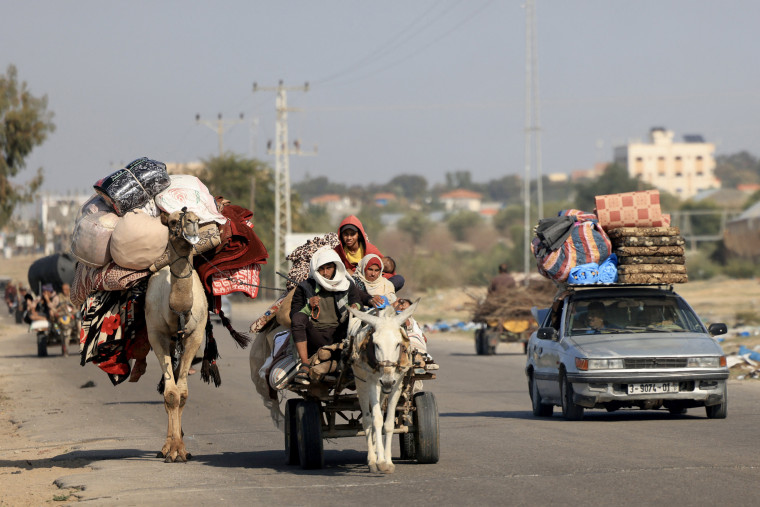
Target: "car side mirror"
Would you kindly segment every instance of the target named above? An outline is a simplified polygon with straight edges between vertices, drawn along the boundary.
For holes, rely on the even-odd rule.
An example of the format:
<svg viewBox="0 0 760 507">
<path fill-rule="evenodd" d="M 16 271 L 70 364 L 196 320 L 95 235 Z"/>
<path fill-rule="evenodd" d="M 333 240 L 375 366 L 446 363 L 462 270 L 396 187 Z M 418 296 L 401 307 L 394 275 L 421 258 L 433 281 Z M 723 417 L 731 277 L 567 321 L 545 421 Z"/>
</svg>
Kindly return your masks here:
<svg viewBox="0 0 760 507">
<path fill-rule="evenodd" d="M 708 327 L 708 331 L 711 336 L 715 336 L 722 335 L 727 333 L 727 325 L 724 323 L 713 323 Z"/>
<path fill-rule="evenodd" d="M 537 336 L 539 339 L 550 340 L 556 340 L 558 335 L 557 334 L 557 330 L 552 327 L 540 327 L 537 332 Z"/>
</svg>

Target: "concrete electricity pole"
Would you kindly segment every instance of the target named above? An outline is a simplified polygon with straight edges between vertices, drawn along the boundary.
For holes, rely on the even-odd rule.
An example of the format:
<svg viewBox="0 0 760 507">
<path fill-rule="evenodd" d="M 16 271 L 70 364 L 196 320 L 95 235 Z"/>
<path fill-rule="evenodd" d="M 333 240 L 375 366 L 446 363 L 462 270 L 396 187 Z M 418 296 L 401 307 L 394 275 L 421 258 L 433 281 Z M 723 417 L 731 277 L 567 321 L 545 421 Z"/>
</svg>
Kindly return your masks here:
<svg viewBox="0 0 760 507">
<path fill-rule="evenodd" d="M 292 232 L 291 205 L 291 191 L 289 167 L 289 155 L 315 155 L 316 151 L 312 153 L 302 153 L 299 140 L 294 141 L 294 150 L 289 149 L 287 115 L 288 111 L 298 111 L 287 106 L 287 91 L 308 91 L 309 87 L 308 81 L 303 86 L 285 87 L 281 79 L 276 87 L 259 87 L 257 83 L 253 82 L 253 92 L 262 91 L 273 91 L 277 92 L 276 101 L 276 137 L 273 147 L 271 141 L 268 144 L 268 153 L 275 155 L 275 216 L 274 231 L 275 241 L 274 264 L 275 271 L 287 271 L 284 258 L 286 249 L 285 242 L 286 236 Z M 282 289 L 284 284 L 283 278 L 275 275 L 275 288 Z"/>
<path fill-rule="evenodd" d="M 538 73 L 536 41 L 535 0 L 527 0 L 524 6 L 526 10 L 525 69 L 525 168 L 523 193 L 524 203 L 524 265 L 525 285 L 528 285 L 529 270 L 531 230 L 530 211 L 531 206 L 530 196 L 531 161 L 534 147 L 537 173 L 537 215 L 539 220 L 543 218 L 543 196 L 542 179 L 540 110 L 538 86 Z"/>
<path fill-rule="evenodd" d="M 244 121 L 243 117 L 244 117 L 243 113 L 241 112 L 238 119 L 232 120 L 223 120 L 221 112 L 218 114 L 218 118 L 216 122 L 211 122 L 207 120 L 201 119 L 200 114 L 196 114 L 196 123 L 205 125 L 217 132 L 219 148 L 219 157 L 223 157 L 223 138 L 224 132 L 233 126 Z"/>
</svg>

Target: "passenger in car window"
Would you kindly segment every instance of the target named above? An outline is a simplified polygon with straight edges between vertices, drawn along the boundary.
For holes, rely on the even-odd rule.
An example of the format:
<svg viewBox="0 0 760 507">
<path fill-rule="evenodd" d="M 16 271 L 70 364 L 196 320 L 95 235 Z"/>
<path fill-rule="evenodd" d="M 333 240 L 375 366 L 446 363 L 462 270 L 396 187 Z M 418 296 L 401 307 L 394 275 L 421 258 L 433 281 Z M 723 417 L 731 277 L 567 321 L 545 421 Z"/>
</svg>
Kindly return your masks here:
<svg viewBox="0 0 760 507">
<path fill-rule="evenodd" d="M 587 306 L 586 319 L 585 318 L 587 329 L 586 333 L 588 334 L 601 332 L 604 329 L 619 329 L 621 328 L 607 321 L 606 308 L 603 302 L 597 301 L 593 301 Z"/>
</svg>

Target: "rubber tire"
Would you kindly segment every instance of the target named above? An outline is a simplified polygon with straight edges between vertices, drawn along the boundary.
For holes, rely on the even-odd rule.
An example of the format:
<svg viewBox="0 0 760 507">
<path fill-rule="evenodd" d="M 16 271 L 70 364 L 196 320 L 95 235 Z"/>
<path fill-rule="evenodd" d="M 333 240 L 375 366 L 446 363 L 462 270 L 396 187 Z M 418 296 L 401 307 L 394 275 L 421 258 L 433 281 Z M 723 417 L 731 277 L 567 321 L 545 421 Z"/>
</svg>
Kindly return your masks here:
<svg viewBox="0 0 760 507">
<path fill-rule="evenodd" d="M 309 401 L 303 401 L 296 406 L 297 437 L 299 457 L 300 463 L 303 469 L 320 469 L 324 466 L 321 409 L 320 402 L 308 400 Z"/>
<path fill-rule="evenodd" d="M 727 404 L 728 406 L 727 389 L 724 382 L 723 389 L 723 394 L 724 400 L 722 404 L 710 406 L 705 406 L 707 418 L 712 419 L 725 419 L 727 416 Z"/>
<path fill-rule="evenodd" d="M 413 401 L 416 409 L 413 413 L 413 417 L 416 430 L 414 443 L 416 452 L 416 459 L 418 463 L 425 464 L 431 464 L 439 462 L 440 446 L 440 440 L 439 417 L 435 396 L 429 392 L 420 392 L 414 395 Z"/>
<path fill-rule="evenodd" d="M 48 357 L 47 345 L 48 339 L 46 333 L 42 332 L 37 332 L 37 357 Z"/>
<path fill-rule="evenodd" d="M 284 432 L 286 465 L 300 465 L 300 460 L 297 434 L 296 408 L 303 400 L 295 398 L 287 400 L 285 410 L 285 425 Z"/>
<path fill-rule="evenodd" d="M 411 433 L 399 433 L 400 459 L 403 460 L 412 460 L 416 459 L 415 435 Z"/>
<path fill-rule="evenodd" d="M 529 383 L 530 395 L 532 403 L 532 411 L 534 416 L 541 417 L 551 417 L 553 414 L 554 405 L 543 404 L 543 403 L 532 373 L 529 378 Z"/>
<path fill-rule="evenodd" d="M 681 416 L 686 415 L 687 411 L 687 408 L 679 407 L 675 407 L 673 408 L 668 408 L 669 413 L 673 416 Z"/>
<path fill-rule="evenodd" d="M 62 356 L 67 357 L 68 357 L 68 341 L 69 337 L 66 332 L 65 333 L 62 329 L 61 334 Z"/>
<path fill-rule="evenodd" d="M 566 374 L 562 371 L 560 381 L 560 390 L 563 416 L 566 420 L 573 421 L 579 421 L 583 419 L 584 411 L 584 407 L 577 405 L 572 401 L 573 391 L 572 384 L 568 382 Z"/>
<path fill-rule="evenodd" d="M 478 329 L 475 334 L 475 349 L 477 355 L 486 355 L 486 341 L 485 336 L 484 329 Z"/>
</svg>

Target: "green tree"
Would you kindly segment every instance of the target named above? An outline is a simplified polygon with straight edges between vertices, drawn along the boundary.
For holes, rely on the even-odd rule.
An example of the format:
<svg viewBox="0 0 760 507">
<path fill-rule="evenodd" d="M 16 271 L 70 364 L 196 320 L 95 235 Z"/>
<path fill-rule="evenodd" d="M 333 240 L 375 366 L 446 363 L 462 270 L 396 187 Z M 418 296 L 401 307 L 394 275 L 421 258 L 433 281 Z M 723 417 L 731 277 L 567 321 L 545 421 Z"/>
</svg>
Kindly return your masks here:
<svg viewBox="0 0 760 507">
<path fill-rule="evenodd" d="M 461 241 L 465 241 L 467 231 L 470 230 L 483 222 L 482 218 L 478 213 L 468 210 L 461 210 L 447 217 L 447 225 L 450 231 L 456 240 Z"/>
<path fill-rule="evenodd" d="M 595 196 L 651 189 L 652 186 L 636 178 L 629 177 L 627 169 L 622 165 L 614 163 L 607 166 L 603 174 L 595 180 L 577 184 L 576 187 L 576 208 L 586 211 L 592 211 L 595 206 Z"/>
<path fill-rule="evenodd" d="M 724 188 L 736 188 L 737 185 L 744 183 L 756 183 L 760 182 L 760 162 L 755 156 L 745 151 L 734 154 L 721 156 L 716 157 L 716 165 L 715 174 L 718 179 L 720 179 Z"/>
<path fill-rule="evenodd" d="M 255 185 L 253 217 L 254 229 L 256 233 L 268 249 L 272 249 L 274 245 L 274 175 L 272 169 L 265 162 L 255 159 L 250 159 L 234 154 L 226 154 L 220 157 L 214 157 L 203 161 L 205 168 L 202 178 L 212 195 L 225 197 L 233 204 L 251 209 L 251 185 Z M 294 224 L 301 219 L 299 215 L 292 217 Z M 294 204 L 293 209 L 301 209 Z"/>
<path fill-rule="evenodd" d="M 417 211 L 411 211 L 397 221 L 397 228 L 411 236 L 411 244 L 414 245 L 421 241 L 425 235 L 429 232 L 433 225 L 429 218 L 424 213 Z"/>
<path fill-rule="evenodd" d="M 421 201 L 427 196 L 427 181 L 424 177 L 416 175 L 400 175 L 395 177 L 387 184 L 386 188 L 397 195 L 401 195 L 405 197 L 410 201 Z"/>
<path fill-rule="evenodd" d="M 25 185 L 15 185 L 10 180 L 26 167 L 25 160 L 34 147 L 42 144 L 55 129 L 55 125 L 52 123 L 53 113 L 47 110 L 47 96 L 34 97 L 28 89 L 26 82 L 18 83 L 16 66 L 10 65 L 5 75 L 0 75 L 0 229 L 8 222 L 17 204 L 31 201 L 35 193 L 43 182 L 43 171 L 40 167 L 33 179 Z"/>
</svg>

